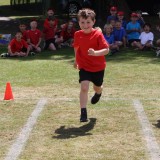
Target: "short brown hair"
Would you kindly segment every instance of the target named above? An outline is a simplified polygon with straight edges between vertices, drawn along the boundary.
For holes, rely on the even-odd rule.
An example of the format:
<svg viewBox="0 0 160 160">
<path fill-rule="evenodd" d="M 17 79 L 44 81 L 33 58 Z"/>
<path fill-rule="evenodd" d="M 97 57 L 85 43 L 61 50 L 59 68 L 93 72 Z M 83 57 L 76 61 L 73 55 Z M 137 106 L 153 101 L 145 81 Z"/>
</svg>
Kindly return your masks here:
<svg viewBox="0 0 160 160">
<path fill-rule="evenodd" d="M 77 16 L 79 21 L 80 17 L 81 17 L 85 19 L 87 19 L 89 16 L 94 22 L 96 14 L 95 13 L 93 10 L 86 8 L 85 9 L 79 10 L 78 15 Z"/>
</svg>

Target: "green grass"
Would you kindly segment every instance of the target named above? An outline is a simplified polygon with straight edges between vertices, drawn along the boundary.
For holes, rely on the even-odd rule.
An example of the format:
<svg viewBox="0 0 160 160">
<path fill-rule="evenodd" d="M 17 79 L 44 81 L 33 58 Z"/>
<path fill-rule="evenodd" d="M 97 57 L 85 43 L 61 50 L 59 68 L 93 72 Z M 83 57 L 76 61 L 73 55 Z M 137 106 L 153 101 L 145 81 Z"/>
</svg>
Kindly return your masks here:
<svg viewBox="0 0 160 160">
<path fill-rule="evenodd" d="M 5 5 L 10 5 L 10 0 L 1 0 L 0 2 L 0 6 Z"/>
<path fill-rule="evenodd" d="M 143 105 L 155 134 L 158 143 L 160 144 L 159 128 L 154 125 L 159 119 L 159 100 L 148 100 L 153 98 L 158 99 L 160 88 L 159 81 L 160 65 L 160 58 L 156 58 L 155 53 L 151 51 L 149 52 L 136 52 L 132 50 L 122 51 L 115 55 L 106 57 L 107 65 L 104 81 L 104 88 L 102 100 L 97 104 L 93 106 L 88 103 L 88 115 L 91 121 L 83 124 L 79 123 L 79 95 L 78 70 L 73 69 L 74 54 L 72 49 L 62 49 L 55 52 L 44 52 L 33 57 L 21 58 L 0 58 L 1 69 L 0 80 L 0 99 L 3 99 L 6 82 L 10 82 L 12 87 L 13 93 L 15 100 L 10 102 L 0 101 L 0 160 L 4 158 L 9 148 L 25 123 L 39 99 L 43 97 L 48 98 L 48 102 L 37 123 L 22 154 L 19 159 L 24 160 L 47 160 L 72 159 L 80 160 L 84 159 L 113 160 L 126 160 L 130 159 L 135 160 L 150 159 L 146 153 L 146 148 L 144 139 L 141 134 L 138 119 L 132 103 L 132 99 L 140 99 Z M 89 99 L 93 94 L 92 85 L 89 91 Z M 118 100 L 113 98 L 125 98 L 125 100 Z M 6 52 L 6 49 L 1 48 L 1 52 Z"/>
</svg>

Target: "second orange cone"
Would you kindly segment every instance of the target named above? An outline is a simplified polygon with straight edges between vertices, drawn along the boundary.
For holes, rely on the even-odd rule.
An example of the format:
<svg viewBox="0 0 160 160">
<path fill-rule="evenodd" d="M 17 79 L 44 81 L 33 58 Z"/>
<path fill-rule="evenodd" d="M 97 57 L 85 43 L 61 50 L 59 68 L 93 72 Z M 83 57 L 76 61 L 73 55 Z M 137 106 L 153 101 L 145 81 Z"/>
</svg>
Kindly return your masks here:
<svg viewBox="0 0 160 160">
<path fill-rule="evenodd" d="M 5 96 L 4 94 L 4 100 L 13 100 L 14 98 L 13 97 L 11 85 L 9 82 L 6 84 Z"/>
</svg>

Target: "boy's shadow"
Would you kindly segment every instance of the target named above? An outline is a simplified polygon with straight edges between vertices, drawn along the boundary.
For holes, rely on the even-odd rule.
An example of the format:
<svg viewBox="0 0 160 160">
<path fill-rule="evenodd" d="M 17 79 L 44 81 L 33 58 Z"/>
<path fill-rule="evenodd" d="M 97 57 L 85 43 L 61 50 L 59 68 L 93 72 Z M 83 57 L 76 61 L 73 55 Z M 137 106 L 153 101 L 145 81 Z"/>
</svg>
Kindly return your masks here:
<svg viewBox="0 0 160 160">
<path fill-rule="evenodd" d="M 159 121 L 158 119 L 156 124 L 153 124 L 155 127 L 160 128 L 160 119 Z"/>
<path fill-rule="evenodd" d="M 62 139 L 75 138 L 81 136 L 93 135 L 91 133 L 87 133 L 93 129 L 96 123 L 96 120 L 98 119 L 94 118 L 90 118 L 89 121 L 90 119 L 89 123 L 86 124 L 80 127 L 76 128 L 72 127 L 74 128 L 65 128 L 65 126 L 61 126 L 61 127 L 55 130 L 55 133 L 58 135 L 56 136 L 51 137 L 53 138 Z"/>
</svg>

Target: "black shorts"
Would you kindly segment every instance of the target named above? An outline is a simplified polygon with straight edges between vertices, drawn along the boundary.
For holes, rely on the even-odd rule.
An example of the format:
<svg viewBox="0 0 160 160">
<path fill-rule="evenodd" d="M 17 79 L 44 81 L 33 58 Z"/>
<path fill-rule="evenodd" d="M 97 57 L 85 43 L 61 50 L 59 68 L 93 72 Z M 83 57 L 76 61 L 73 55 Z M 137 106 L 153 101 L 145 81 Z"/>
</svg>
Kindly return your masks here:
<svg viewBox="0 0 160 160">
<path fill-rule="evenodd" d="M 96 72 L 91 72 L 83 70 L 85 69 L 80 69 L 79 74 L 79 83 L 81 83 L 83 81 L 87 80 L 93 82 L 93 84 L 99 87 L 100 86 L 103 84 L 104 72 L 104 70 Z"/>
<path fill-rule="evenodd" d="M 140 39 L 132 39 L 128 40 L 128 42 L 130 46 L 134 41 L 139 42 L 140 42 Z"/>
<path fill-rule="evenodd" d="M 49 46 L 52 42 L 56 47 L 55 40 L 54 38 L 50 39 L 49 39 L 45 41 L 45 43 L 44 50 L 48 49 Z"/>
</svg>

